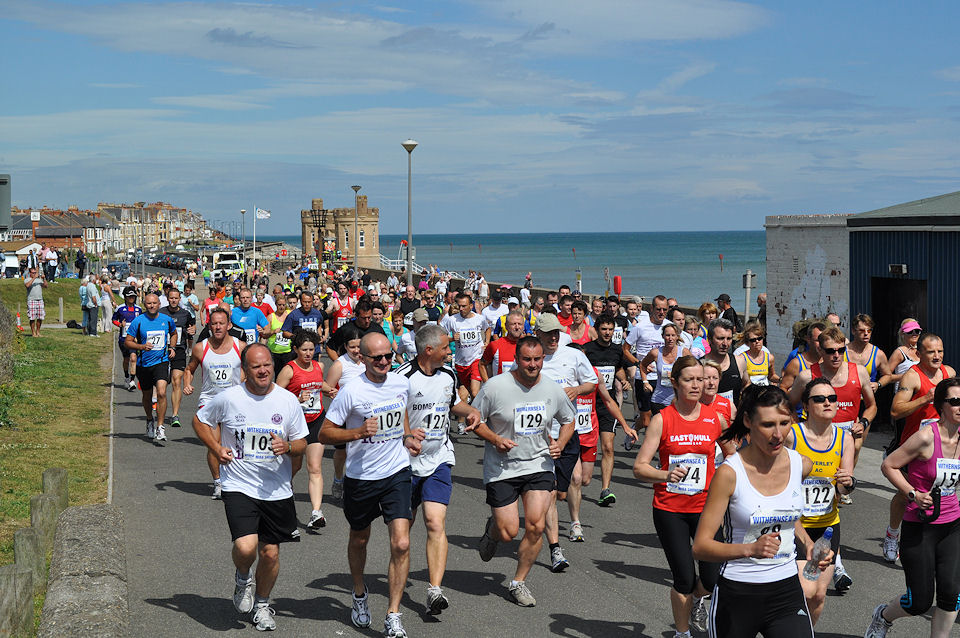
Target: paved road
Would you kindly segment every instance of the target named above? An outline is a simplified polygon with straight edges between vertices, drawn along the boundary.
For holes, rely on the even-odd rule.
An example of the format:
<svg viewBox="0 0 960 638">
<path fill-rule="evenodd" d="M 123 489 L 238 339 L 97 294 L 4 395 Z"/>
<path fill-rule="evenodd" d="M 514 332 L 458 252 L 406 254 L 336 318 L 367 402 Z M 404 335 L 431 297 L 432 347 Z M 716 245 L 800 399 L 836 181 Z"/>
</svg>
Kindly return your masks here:
<svg viewBox="0 0 960 638">
<path fill-rule="evenodd" d="M 415 524 L 410 578 L 402 606 L 405 627 L 411 637 L 489 636 L 496 637 L 555 635 L 571 637 L 673 637 L 667 591 L 671 577 L 653 528 L 650 513 L 652 489 L 632 479 L 633 455 L 620 448 L 616 454 L 615 489 L 619 502 L 610 509 L 598 508 L 599 479 L 586 488 L 582 517 L 588 541 L 582 544 L 562 543 L 572 566 L 564 575 L 549 572 L 545 547 L 527 582 L 539 602 L 535 608 L 522 609 L 507 601 L 504 584 L 513 574 L 516 543 L 504 547 L 490 563 L 481 562 L 474 547 L 488 513 L 481 486 L 481 443 L 469 436 L 457 440 L 458 463 L 448 521 L 450 552 L 444 585 L 452 606 L 439 617 L 425 615 L 426 574 L 423 524 Z M 221 503 L 209 499 L 211 487 L 202 446 L 190 428 L 168 429 L 169 443 L 162 448 L 146 440 L 138 393 L 125 392 L 117 382 L 114 500 L 125 516 L 132 636 L 216 636 L 226 631 L 254 632 L 247 618 L 239 618 L 231 603 L 234 569 L 230 560 L 230 539 Z M 319 535 L 304 531 L 301 543 L 281 546 L 281 573 L 272 599 L 279 631 L 296 636 L 379 636 L 386 605 L 387 532 L 381 522 L 374 523 L 367 571 L 374 624 L 368 631 L 356 630 L 349 621 L 350 581 L 346 559 L 347 525 L 337 505 L 324 504 L 328 525 Z M 903 592 L 901 567 L 884 564 L 877 545 L 883 532 L 890 490 L 878 471 L 880 452 L 870 449 L 861 456 L 856 504 L 843 509 L 843 558 L 856 583 L 847 596 L 830 595 L 818 629 L 821 636 L 861 636 L 873 606 Z M 306 470 L 295 479 L 299 520 L 307 521 Z M 897 633 L 927 635 L 929 623 L 921 618 L 897 621 Z M 193 414 L 196 399 L 188 398 L 180 412 L 186 422 Z M 329 450 L 324 466 L 328 482 L 333 477 Z M 568 516 L 561 505 L 561 533 L 565 532 Z M 879 434 L 873 442 L 876 446 L 888 437 Z"/>
</svg>

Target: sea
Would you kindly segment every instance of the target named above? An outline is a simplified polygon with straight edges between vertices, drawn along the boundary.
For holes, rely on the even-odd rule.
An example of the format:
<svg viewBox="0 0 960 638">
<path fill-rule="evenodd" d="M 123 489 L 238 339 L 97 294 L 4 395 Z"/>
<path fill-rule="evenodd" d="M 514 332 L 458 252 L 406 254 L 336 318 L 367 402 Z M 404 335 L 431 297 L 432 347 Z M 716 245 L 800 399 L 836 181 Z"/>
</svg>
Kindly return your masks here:
<svg viewBox="0 0 960 638">
<path fill-rule="evenodd" d="M 621 277 L 623 295 L 639 295 L 649 299 L 658 294 L 676 298 L 683 306 L 696 306 L 723 293 L 729 294 L 738 309 L 744 302 L 743 276 L 749 268 L 756 276 L 756 285 L 752 294 L 751 307 L 757 292 L 765 291 L 766 261 L 765 232 L 760 231 L 730 231 L 502 234 L 432 234 L 414 235 L 415 261 L 425 267 L 429 264 L 465 275 L 470 270 L 480 271 L 488 281 L 522 286 L 526 273 L 531 272 L 534 286 L 554 288 L 566 283 L 576 290 L 579 275 L 581 290 L 587 294 L 603 294 L 614 289 L 614 276 Z M 380 235 L 381 253 L 391 259 L 399 258 L 401 242 L 407 235 Z M 267 241 L 280 241 L 299 246 L 300 236 L 268 236 L 257 237 Z"/>
</svg>

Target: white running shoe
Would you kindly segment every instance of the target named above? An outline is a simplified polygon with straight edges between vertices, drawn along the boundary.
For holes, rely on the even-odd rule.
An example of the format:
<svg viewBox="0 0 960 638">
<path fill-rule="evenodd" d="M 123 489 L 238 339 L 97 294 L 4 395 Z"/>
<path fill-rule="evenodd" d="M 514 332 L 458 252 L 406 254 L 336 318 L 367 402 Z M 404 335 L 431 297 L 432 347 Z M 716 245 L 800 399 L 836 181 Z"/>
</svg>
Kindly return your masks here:
<svg viewBox="0 0 960 638">
<path fill-rule="evenodd" d="M 165 426 L 161 424 L 157 426 L 156 430 L 156 434 L 155 441 L 166 441 L 167 439 L 165 432 Z"/>
<path fill-rule="evenodd" d="M 839 593 L 844 593 L 849 590 L 853 583 L 852 579 L 843 567 L 843 566 L 839 564 L 835 566 L 835 571 L 833 577 L 833 583 L 835 590 Z"/>
<path fill-rule="evenodd" d="M 524 581 L 520 581 L 513 585 L 509 585 L 509 593 L 513 601 L 518 605 L 524 607 L 532 607 L 536 605 L 536 600 L 526 585 Z"/>
<path fill-rule="evenodd" d="M 885 638 L 893 624 L 885 620 L 882 616 L 882 612 L 888 606 L 885 604 L 880 604 L 875 608 L 869 625 L 864 635 L 864 638 Z"/>
<path fill-rule="evenodd" d="M 569 531 L 569 540 L 572 542 L 584 542 L 584 538 L 582 525 L 579 521 L 575 521 L 571 523 Z"/>
<path fill-rule="evenodd" d="M 146 434 L 147 438 L 153 440 L 156 436 L 156 430 L 153 419 L 149 419 L 146 424 Z"/>
<path fill-rule="evenodd" d="M 212 500 L 221 500 L 222 496 L 222 484 L 218 481 L 214 483 L 212 495 Z"/>
<path fill-rule="evenodd" d="M 707 620 L 708 612 L 706 604 L 706 597 L 699 598 L 694 596 L 694 602 L 691 611 L 689 621 L 691 627 L 699 632 L 707 632 Z"/>
<path fill-rule="evenodd" d="M 253 609 L 255 600 L 254 595 L 254 582 L 252 579 L 247 582 L 245 586 L 235 585 L 235 590 L 233 596 L 233 603 L 238 612 L 243 613 L 250 613 Z"/>
<path fill-rule="evenodd" d="M 260 604 L 254 609 L 252 619 L 258 631 L 272 631 L 276 629 L 276 624 L 273 618 L 275 615 L 275 610 L 270 607 L 266 604 Z"/>
<path fill-rule="evenodd" d="M 899 536 L 893 536 L 887 533 L 882 543 L 882 550 L 884 559 L 888 562 L 893 563 L 899 558 Z"/>
<path fill-rule="evenodd" d="M 384 630 L 383 634 L 385 638 L 407 638 L 407 634 L 404 629 L 402 624 L 400 612 L 394 612 L 392 613 L 388 613 L 384 622 Z"/>
<path fill-rule="evenodd" d="M 449 608 L 449 602 L 440 587 L 434 587 L 432 586 L 428 588 L 427 601 L 427 607 L 431 615 L 438 615 L 445 609 Z"/>
<path fill-rule="evenodd" d="M 363 628 L 368 628 L 371 623 L 371 618 L 368 603 L 368 596 L 366 590 L 361 598 L 352 593 L 352 602 L 351 621 L 356 627 Z"/>
<path fill-rule="evenodd" d="M 307 528 L 311 530 L 316 530 L 326 526 L 326 521 L 321 510 L 313 510 L 309 521 L 307 524 Z"/>
<path fill-rule="evenodd" d="M 551 572 L 558 573 L 562 572 L 571 565 L 565 558 L 560 547 L 557 547 L 552 550 L 551 555 L 552 564 L 551 568 Z"/>
</svg>

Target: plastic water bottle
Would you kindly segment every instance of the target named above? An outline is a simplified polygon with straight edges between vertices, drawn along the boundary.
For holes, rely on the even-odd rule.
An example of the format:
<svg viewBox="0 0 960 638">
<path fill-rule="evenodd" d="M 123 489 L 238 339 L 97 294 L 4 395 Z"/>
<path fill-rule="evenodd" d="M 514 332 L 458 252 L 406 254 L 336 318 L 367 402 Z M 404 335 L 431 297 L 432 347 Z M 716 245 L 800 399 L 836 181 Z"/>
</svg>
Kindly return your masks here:
<svg viewBox="0 0 960 638">
<path fill-rule="evenodd" d="M 807 580 L 816 581 L 819 577 L 822 571 L 819 566 L 819 562 L 825 558 L 831 550 L 831 541 L 833 533 L 833 527 L 828 527 L 824 532 L 820 539 L 815 542 L 810 560 L 808 560 L 803 570 L 803 575 Z"/>
</svg>

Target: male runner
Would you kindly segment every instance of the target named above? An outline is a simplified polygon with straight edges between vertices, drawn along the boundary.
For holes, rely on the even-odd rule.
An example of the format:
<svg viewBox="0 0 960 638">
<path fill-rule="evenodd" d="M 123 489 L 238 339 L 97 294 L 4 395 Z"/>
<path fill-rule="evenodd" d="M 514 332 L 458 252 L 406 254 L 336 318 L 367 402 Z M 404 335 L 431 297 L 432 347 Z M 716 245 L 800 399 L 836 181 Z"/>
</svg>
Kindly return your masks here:
<svg viewBox="0 0 960 638">
<path fill-rule="evenodd" d="M 300 293 L 300 307 L 292 310 L 283 321 L 282 333 L 284 338 L 292 339 L 297 329 L 311 330 L 318 334 L 322 342 L 324 338 L 324 325 L 327 320 L 325 313 L 314 306 L 314 294 L 308 291 Z M 315 358 L 319 358 L 320 348 L 318 343 Z"/>
<path fill-rule="evenodd" d="M 506 305 L 501 303 L 502 297 L 502 293 L 499 289 L 495 289 L 490 294 L 490 304 L 481 309 L 481 316 L 484 321 L 483 340 L 484 346 L 491 341 L 492 331 L 499 317 L 508 313 L 509 311 Z M 459 295 L 457 301 L 459 306 Z"/>
<path fill-rule="evenodd" d="M 488 325 L 483 316 L 479 315 L 472 310 L 472 301 L 469 295 L 461 292 L 456 298 L 457 304 L 460 311 L 458 314 L 444 317 L 440 325 L 452 335 L 456 345 L 456 351 L 454 355 L 454 365 L 459 381 L 467 390 L 471 398 L 475 397 L 479 391 L 482 379 L 479 368 L 485 342 L 484 331 Z"/>
<path fill-rule="evenodd" d="M 236 569 L 233 602 L 237 611 L 244 614 L 252 612 L 252 621 L 258 631 L 276 630 L 273 609 L 269 607 L 269 597 L 279 572 L 279 543 L 300 541 L 291 482 L 292 476 L 291 457 L 303 455 L 306 445 L 307 426 L 296 397 L 274 385 L 273 361 L 269 349 L 262 344 L 254 344 L 244 350 L 241 359 L 246 382 L 221 392 L 202 408 L 194 418 L 193 426 L 198 436 L 222 465 L 224 506 L 233 543 L 232 556 Z M 255 586 L 249 572 L 256 559 Z"/>
<path fill-rule="evenodd" d="M 480 361 L 479 371 L 481 378 L 484 383 L 492 377 L 512 368 L 515 357 L 515 351 L 518 340 L 525 334 L 525 321 L 523 313 L 518 310 L 513 310 L 506 316 L 505 325 L 505 335 L 489 343 L 485 348 Z"/>
<path fill-rule="evenodd" d="M 239 304 L 234 307 L 231 316 L 231 323 L 244 331 L 246 343 L 251 344 L 257 342 L 261 338 L 269 337 L 273 332 L 266 317 L 260 309 L 252 306 L 253 294 L 248 288 L 242 288 L 237 296 Z"/>
<path fill-rule="evenodd" d="M 711 321 L 707 328 L 711 350 L 702 360 L 714 361 L 721 366 L 721 375 L 717 394 L 731 401 L 733 405 L 738 405 L 741 390 L 750 385 L 750 378 L 746 371 L 746 365 L 745 361 L 734 356 L 730 350 L 732 344 L 733 326 L 727 319 L 718 318 Z"/>
<path fill-rule="evenodd" d="M 346 332 L 340 334 L 339 328 L 347 324 L 354 324 L 360 331 L 361 336 L 371 332 L 386 335 L 381 325 L 372 321 L 373 311 L 373 304 L 367 299 L 362 299 L 357 301 L 354 307 L 355 317 L 351 320 L 344 323 L 331 335 L 326 344 L 326 352 L 328 357 L 331 361 L 335 361 L 340 355 L 340 351 L 344 345 L 344 335 Z"/>
<path fill-rule="evenodd" d="M 193 394 L 194 388 L 192 382 L 198 366 L 202 371 L 202 382 L 201 391 L 198 401 L 198 409 L 202 408 L 221 392 L 241 383 L 241 352 L 247 345 L 242 336 L 233 335 L 228 331 L 231 327 L 228 310 L 219 306 L 211 311 L 208 323 L 204 330 L 210 336 L 198 340 L 192 349 L 190 361 L 184 373 L 184 395 Z M 216 500 L 220 499 L 222 489 L 219 459 L 211 450 L 207 451 L 207 462 L 214 482 L 212 498 Z"/>
<path fill-rule="evenodd" d="M 455 463 L 454 447 L 449 435 L 451 414 L 466 419 L 468 427 L 475 428 L 480 422 L 479 412 L 461 400 L 457 391 L 458 381 L 455 374 L 443 364 L 449 354 L 449 338 L 444 329 L 434 325 L 426 325 L 416 334 L 417 358 L 402 365 L 396 372 L 409 380 L 409 388 L 407 410 L 411 427 L 420 428 L 425 432 L 420 454 L 411 459 L 413 478 L 412 510 L 414 517 L 421 503 L 427 532 L 426 553 L 429 583 L 427 595 L 427 607 L 431 614 L 438 614 L 450 605 L 440 586 L 446 565 L 448 545 L 445 529 L 446 514 L 452 492 L 452 467 Z"/>
<path fill-rule="evenodd" d="M 182 396 L 184 371 L 187 363 L 186 347 L 190 339 L 196 332 L 196 322 L 187 309 L 181 306 L 181 293 L 175 286 L 167 293 L 168 305 L 159 311 L 168 316 L 173 320 L 176 327 L 177 338 L 175 351 L 170 360 L 170 382 L 172 410 L 173 414 L 171 421 L 172 427 L 181 427 L 179 412 Z"/>
<path fill-rule="evenodd" d="M 645 318 L 641 315 L 639 322 L 627 335 L 623 343 L 623 349 L 627 363 L 631 366 L 637 366 L 652 348 L 663 348 L 662 327 L 669 322 L 665 319 L 668 308 L 666 296 L 658 295 L 651 302 L 649 315 Z M 635 427 L 646 428 L 649 424 L 652 414 L 651 398 L 653 393 L 653 386 L 657 381 L 657 374 L 655 370 L 649 371 L 638 368 L 635 373 L 635 401 L 637 412 Z"/>
<path fill-rule="evenodd" d="M 552 504 L 555 485 L 554 463 L 574 433 L 575 408 L 559 385 L 541 375 L 544 358 L 543 346 L 537 338 L 525 335 L 517 343 L 515 368 L 508 373 L 494 377 L 482 387 L 475 401 L 483 421 L 474 431 L 486 442 L 483 464 L 486 501 L 492 510 L 478 547 L 481 560 L 488 561 L 494 556 L 499 542 L 509 542 L 519 533 L 519 498 L 523 503 L 525 530 L 518 549 L 517 568 L 509 587 L 510 597 L 520 606 L 534 606 L 537 602 L 524 581 L 540 552 L 547 513 Z M 550 436 L 550 425 L 555 420 L 563 423 L 558 439 Z"/>
<path fill-rule="evenodd" d="M 389 531 L 391 554 L 388 577 L 389 599 L 383 633 L 388 638 L 405 638 L 399 607 L 409 571 L 409 533 L 412 516 L 412 475 L 410 465 L 410 453 L 419 454 L 424 433 L 422 429 L 411 430 L 407 413 L 409 382 L 407 378 L 390 371 L 393 353 L 385 334 L 367 334 L 362 337 L 360 345 L 366 371 L 340 390 L 329 408 L 318 437 L 322 444 L 347 444 L 343 502 L 344 515 L 350 527 L 348 557 L 353 584 L 351 620 L 356 627 L 370 627 L 371 620 L 364 572 L 371 522 L 382 514 Z"/>
<path fill-rule="evenodd" d="M 146 416 L 146 433 L 148 438 L 160 443 L 166 440 L 164 424 L 166 409 L 166 390 L 169 368 L 170 355 L 174 353 L 177 342 L 177 333 L 175 324 L 169 316 L 159 314 L 159 295 L 149 292 L 144 299 L 145 313 L 135 318 L 129 325 L 125 339 L 125 346 L 129 350 L 138 352 L 136 374 L 142 394 L 142 403 Z M 156 391 L 157 421 L 153 421 L 153 399 L 154 387 Z"/>
<path fill-rule="evenodd" d="M 135 318 L 143 314 L 143 310 L 135 304 L 137 292 L 134 287 L 130 286 L 123 289 L 124 304 L 118 307 L 112 316 L 112 323 L 119 328 L 118 333 L 118 347 L 121 354 L 121 358 L 127 389 L 132 392 L 137 388 L 135 378 L 137 357 L 135 352 L 127 348 L 125 341 L 129 326 Z"/>
</svg>

